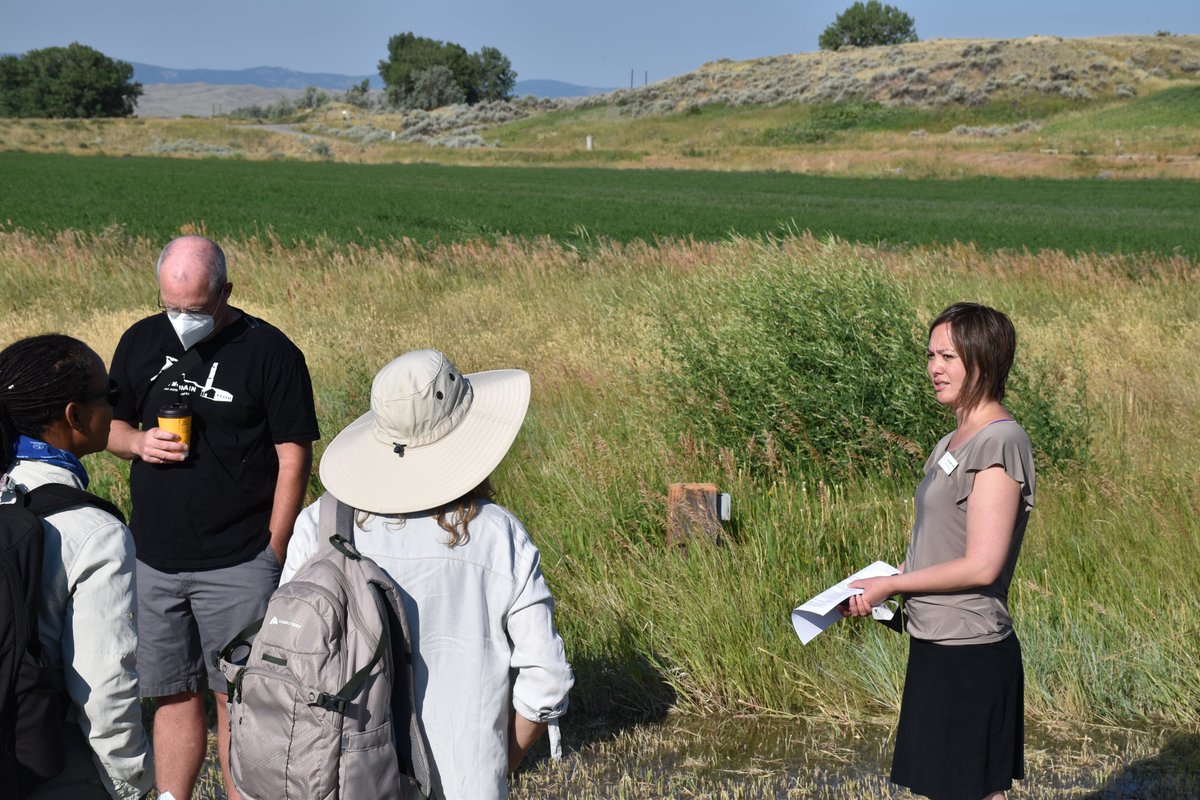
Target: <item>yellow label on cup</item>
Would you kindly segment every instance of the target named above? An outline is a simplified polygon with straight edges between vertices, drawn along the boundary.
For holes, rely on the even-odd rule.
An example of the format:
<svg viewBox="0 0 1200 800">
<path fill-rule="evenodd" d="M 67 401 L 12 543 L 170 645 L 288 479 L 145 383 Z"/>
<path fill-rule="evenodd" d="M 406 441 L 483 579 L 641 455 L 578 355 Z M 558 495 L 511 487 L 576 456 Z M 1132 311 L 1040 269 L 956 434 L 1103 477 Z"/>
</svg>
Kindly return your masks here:
<svg viewBox="0 0 1200 800">
<path fill-rule="evenodd" d="M 192 417 L 191 410 L 185 405 L 176 403 L 164 406 L 158 410 L 158 428 L 177 434 L 182 442 L 190 448 Z"/>
</svg>

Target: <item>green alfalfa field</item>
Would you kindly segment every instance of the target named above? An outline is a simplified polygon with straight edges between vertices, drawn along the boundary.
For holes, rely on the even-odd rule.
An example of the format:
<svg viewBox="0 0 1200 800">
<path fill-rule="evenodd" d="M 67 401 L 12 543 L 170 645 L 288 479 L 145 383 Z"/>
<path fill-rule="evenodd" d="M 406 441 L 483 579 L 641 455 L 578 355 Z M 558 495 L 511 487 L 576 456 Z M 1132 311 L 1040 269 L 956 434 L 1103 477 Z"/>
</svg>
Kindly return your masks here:
<svg viewBox="0 0 1200 800">
<path fill-rule="evenodd" d="M 287 244 L 324 238 L 363 244 L 407 237 L 421 244 L 502 236 L 545 237 L 582 247 L 592 234 L 619 241 L 677 239 L 723 240 L 732 234 L 754 236 L 800 231 L 883 245 L 971 242 L 984 249 L 1054 248 L 1072 252 L 1200 254 L 1200 182 L 1184 180 L 1007 179 L 995 178 L 906 180 L 780 173 L 495 166 L 365 164 L 96 157 L 0 152 L 0 173 L 7 189 L 0 197 L 0 223 L 43 234 L 64 229 L 99 232 L 115 226 L 128 234 L 166 240 L 184 224 L 239 238 L 261 234 Z"/>
<path fill-rule="evenodd" d="M 501 499 L 525 520 L 538 544 L 578 683 L 563 729 L 565 761 L 536 760 L 514 783 L 517 797 L 892 797 L 884 767 L 903 674 L 904 642 L 879 625 L 843 623 L 802 647 L 787 619 L 791 607 L 871 560 L 902 560 L 922 455 L 951 424 L 924 388 L 922 326 L 948 302 L 970 298 L 1007 310 L 1021 335 L 1011 408 L 1038 447 L 1039 492 L 1010 599 L 1025 652 L 1030 775 L 1020 797 L 1198 796 L 1200 604 L 1194 588 L 1200 544 L 1200 302 L 1194 182 L 1147 180 L 1016 181 L 829 178 L 806 184 L 789 175 L 633 171 L 414 168 L 237 160 L 109 159 L 21 153 L 0 156 L 5 224 L 0 231 L 0 312 L 6 340 L 54 329 L 81 336 L 107 359 L 125 327 L 154 309 L 153 259 L 168 236 L 202 229 L 227 246 L 236 304 L 279 325 L 303 348 L 313 374 L 324 442 L 367 407 L 371 374 L 408 348 L 438 346 L 466 370 L 519 365 L 533 376 L 534 397 L 524 431 L 495 477 Z M 665 547 L 666 486 L 690 480 L 712 481 L 733 497 L 733 516 L 720 543 Z M 127 504 L 124 465 L 105 455 L 88 458 L 98 492 Z M 795 196 L 811 197 L 807 211 L 836 210 L 826 218 L 789 212 Z M 217 797 L 210 772 L 202 792 Z"/>
</svg>

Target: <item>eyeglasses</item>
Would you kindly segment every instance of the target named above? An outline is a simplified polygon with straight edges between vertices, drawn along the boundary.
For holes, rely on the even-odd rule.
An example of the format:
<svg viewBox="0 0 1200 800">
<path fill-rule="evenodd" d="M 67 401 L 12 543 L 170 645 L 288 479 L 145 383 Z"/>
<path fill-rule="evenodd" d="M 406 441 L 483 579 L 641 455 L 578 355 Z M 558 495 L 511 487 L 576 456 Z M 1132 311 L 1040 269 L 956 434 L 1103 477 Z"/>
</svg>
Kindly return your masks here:
<svg viewBox="0 0 1200 800">
<path fill-rule="evenodd" d="M 82 403 L 91 402 L 101 398 L 106 398 L 109 405 L 114 407 L 118 404 L 121 393 L 120 388 L 116 382 L 110 378 L 106 387 L 81 397 L 76 401 Z"/>
<path fill-rule="evenodd" d="M 193 314 L 208 314 L 214 311 L 221 301 L 223 295 L 224 285 L 220 289 L 214 302 L 205 307 L 181 308 L 168 305 L 164 303 L 160 294 L 157 304 L 160 311 L 170 313 Z"/>
</svg>

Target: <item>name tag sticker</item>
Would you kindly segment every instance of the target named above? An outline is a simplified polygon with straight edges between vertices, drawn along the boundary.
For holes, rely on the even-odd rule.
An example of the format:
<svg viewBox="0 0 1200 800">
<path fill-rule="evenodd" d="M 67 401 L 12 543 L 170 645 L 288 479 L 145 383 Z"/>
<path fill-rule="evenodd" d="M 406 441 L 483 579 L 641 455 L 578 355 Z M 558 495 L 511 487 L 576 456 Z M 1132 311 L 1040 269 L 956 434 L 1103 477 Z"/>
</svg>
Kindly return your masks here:
<svg viewBox="0 0 1200 800">
<path fill-rule="evenodd" d="M 946 475 L 952 474 L 959 464 L 950 452 L 946 452 L 938 462 L 938 465 L 942 468 Z"/>
</svg>

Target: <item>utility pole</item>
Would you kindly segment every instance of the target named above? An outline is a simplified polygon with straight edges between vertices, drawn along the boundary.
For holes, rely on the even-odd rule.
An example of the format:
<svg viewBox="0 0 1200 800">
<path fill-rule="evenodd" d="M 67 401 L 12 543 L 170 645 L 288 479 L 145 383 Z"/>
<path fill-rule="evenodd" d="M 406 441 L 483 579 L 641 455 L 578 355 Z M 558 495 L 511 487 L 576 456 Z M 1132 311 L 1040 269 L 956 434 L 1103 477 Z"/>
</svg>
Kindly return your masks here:
<svg viewBox="0 0 1200 800">
<path fill-rule="evenodd" d="M 634 87 L 634 70 L 632 67 L 631 69 L 630 84 L 630 88 L 633 89 Z"/>
</svg>

